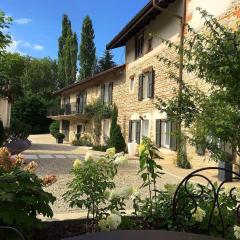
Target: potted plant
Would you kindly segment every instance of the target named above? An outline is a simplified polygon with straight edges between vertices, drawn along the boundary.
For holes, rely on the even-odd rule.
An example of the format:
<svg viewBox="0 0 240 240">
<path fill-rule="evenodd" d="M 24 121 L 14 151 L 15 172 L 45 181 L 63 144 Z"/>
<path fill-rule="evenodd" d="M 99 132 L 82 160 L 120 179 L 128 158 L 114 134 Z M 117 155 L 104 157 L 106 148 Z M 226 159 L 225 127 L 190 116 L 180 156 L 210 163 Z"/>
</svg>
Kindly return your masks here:
<svg viewBox="0 0 240 240">
<path fill-rule="evenodd" d="M 228 181 L 228 182 L 232 181 L 232 171 L 233 167 L 232 160 L 232 155 L 230 153 L 224 152 L 222 155 L 221 160 L 219 160 L 218 166 L 219 168 L 223 168 L 227 170 L 228 171 L 221 170 L 219 169 L 218 175 L 218 179 L 221 181 Z"/>
<path fill-rule="evenodd" d="M 62 133 L 57 133 L 56 135 L 56 139 L 58 144 L 62 144 L 65 137 L 66 136 Z"/>
</svg>

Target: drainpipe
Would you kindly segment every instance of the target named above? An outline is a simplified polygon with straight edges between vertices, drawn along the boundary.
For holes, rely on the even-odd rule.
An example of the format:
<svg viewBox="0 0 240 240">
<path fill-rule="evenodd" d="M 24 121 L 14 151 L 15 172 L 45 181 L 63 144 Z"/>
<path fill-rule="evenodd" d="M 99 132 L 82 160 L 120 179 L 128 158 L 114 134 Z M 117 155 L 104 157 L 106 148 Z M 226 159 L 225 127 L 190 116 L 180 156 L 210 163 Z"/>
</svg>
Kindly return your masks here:
<svg viewBox="0 0 240 240">
<path fill-rule="evenodd" d="M 157 0 L 153 0 L 153 7 L 158 10 L 164 12 L 165 12 L 170 15 L 179 19 L 180 21 L 181 26 L 180 35 L 180 53 L 179 58 L 180 56 L 179 77 L 179 85 L 178 83 L 179 91 L 179 114 L 181 117 L 181 107 L 182 97 L 183 79 L 183 66 L 184 56 L 183 51 L 184 47 L 185 33 L 186 20 L 187 6 L 186 0 L 183 0 L 183 11 L 182 16 L 177 15 L 174 13 L 168 10 L 163 8 L 158 5 Z M 179 119 L 178 128 L 178 144 L 180 140 L 181 142 L 182 134 L 182 130 L 181 125 L 182 121 L 180 120 Z M 178 153 L 179 155 L 179 150 Z"/>
</svg>

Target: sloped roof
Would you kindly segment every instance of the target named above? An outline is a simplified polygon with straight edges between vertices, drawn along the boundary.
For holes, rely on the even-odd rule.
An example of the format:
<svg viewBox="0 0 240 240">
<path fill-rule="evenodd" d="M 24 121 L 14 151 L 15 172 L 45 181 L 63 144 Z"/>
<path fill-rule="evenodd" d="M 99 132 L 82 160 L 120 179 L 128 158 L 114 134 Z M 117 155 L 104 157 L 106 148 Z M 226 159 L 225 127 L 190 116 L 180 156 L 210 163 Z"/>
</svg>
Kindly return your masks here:
<svg viewBox="0 0 240 240">
<path fill-rule="evenodd" d="M 154 1 L 150 0 L 148 4 L 138 12 L 136 16 L 119 32 L 107 46 L 107 49 L 112 49 L 124 46 L 128 40 L 142 29 L 147 25 L 154 19 L 159 15 L 162 13 L 153 6 L 153 2 Z M 177 0 L 158 0 L 158 5 L 163 8 L 168 8 L 169 4 L 170 4 L 176 1 Z"/>
<path fill-rule="evenodd" d="M 74 89 L 78 89 L 85 88 L 99 84 L 107 75 L 117 73 L 125 70 L 125 63 L 124 65 L 120 65 L 100 73 L 93 76 L 80 81 L 65 87 L 61 89 L 54 92 L 53 95 L 61 95 L 61 94 L 66 92 L 66 93 L 70 92 Z"/>
</svg>

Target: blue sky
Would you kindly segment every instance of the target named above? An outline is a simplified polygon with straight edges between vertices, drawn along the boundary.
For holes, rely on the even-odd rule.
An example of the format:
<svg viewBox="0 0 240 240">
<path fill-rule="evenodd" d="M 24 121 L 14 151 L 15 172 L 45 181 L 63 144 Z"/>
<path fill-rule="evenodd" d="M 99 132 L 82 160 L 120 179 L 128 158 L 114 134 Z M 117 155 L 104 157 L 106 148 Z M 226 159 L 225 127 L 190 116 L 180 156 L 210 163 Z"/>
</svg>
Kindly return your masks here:
<svg viewBox="0 0 240 240">
<path fill-rule="evenodd" d="M 93 21 L 95 32 L 95 41 L 97 49 L 97 55 L 101 57 L 106 45 L 125 25 L 149 0 L 137 0 L 133 1 L 125 0 L 93 0 L 91 1 L 83 0 L 5 0 L 0 0 L 0 9 L 15 19 L 10 29 L 10 32 L 14 41 L 12 45 L 9 49 L 11 51 L 17 51 L 35 57 L 42 57 L 49 56 L 53 58 L 57 58 L 57 54 L 58 38 L 61 32 L 61 20 L 64 13 L 68 15 L 72 22 L 73 29 L 80 37 L 80 33 L 83 19 L 88 13 Z M 124 49 L 121 48 L 113 51 L 115 57 L 115 61 L 120 64 L 124 63 Z"/>
</svg>

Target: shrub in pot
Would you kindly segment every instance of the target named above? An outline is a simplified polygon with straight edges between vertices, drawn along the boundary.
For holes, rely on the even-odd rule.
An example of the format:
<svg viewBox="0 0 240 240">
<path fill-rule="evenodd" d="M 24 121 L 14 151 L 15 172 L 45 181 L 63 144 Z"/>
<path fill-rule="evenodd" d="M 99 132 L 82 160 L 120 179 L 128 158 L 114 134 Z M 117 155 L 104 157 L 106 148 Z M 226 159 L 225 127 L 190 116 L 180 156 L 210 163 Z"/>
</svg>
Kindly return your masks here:
<svg viewBox="0 0 240 240">
<path fill-rule="evenodd" d="M 56 139 L 58 144 L 62 144 L 65 137 L 66 136 L 62 133 L 57 133 L 56 135 Z"/>
</svg>

